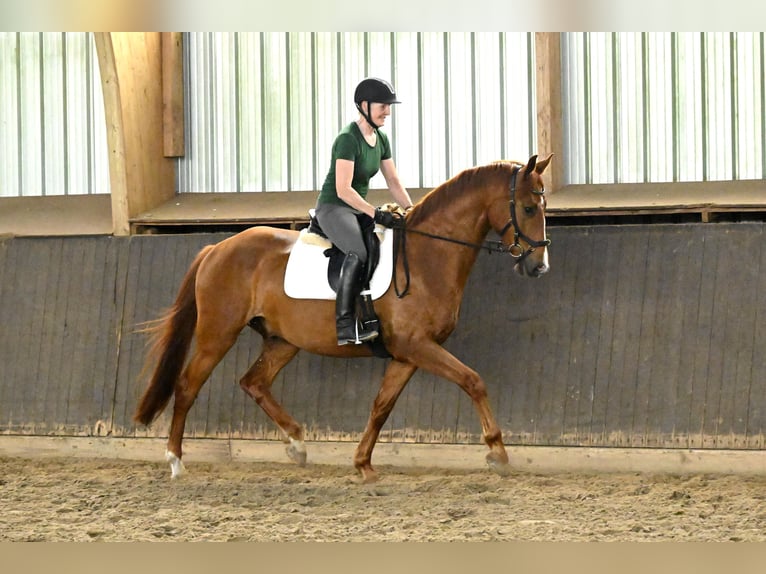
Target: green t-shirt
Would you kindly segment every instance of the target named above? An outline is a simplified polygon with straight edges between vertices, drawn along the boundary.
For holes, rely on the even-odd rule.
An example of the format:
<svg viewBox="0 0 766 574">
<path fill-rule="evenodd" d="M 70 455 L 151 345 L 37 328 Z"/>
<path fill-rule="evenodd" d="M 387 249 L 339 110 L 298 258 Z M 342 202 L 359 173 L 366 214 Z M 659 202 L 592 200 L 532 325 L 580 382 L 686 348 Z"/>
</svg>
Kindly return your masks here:
<svg viewBox="0 0 766 574">
<path fill-rule="evenodd" d="M 370 179 L 378 172 L 382 161 L 392 157 L 389 140 L 385 134 L 378 130 L 377 144 L 373 147 L 368 144 L 356 123 L 353 122 L 343 128 L 335 140 L 332 148 L 331 165 L 319 195 L 318 203 L 332 203 L 340 205 L 346 205 L 337 195 L 336 184 L 336 172 L 335 167 L 337 158 L 355 162 L 351 186 L 358 192 L 361 197 L 365 198 L 368 192 Z"/>
</svg>

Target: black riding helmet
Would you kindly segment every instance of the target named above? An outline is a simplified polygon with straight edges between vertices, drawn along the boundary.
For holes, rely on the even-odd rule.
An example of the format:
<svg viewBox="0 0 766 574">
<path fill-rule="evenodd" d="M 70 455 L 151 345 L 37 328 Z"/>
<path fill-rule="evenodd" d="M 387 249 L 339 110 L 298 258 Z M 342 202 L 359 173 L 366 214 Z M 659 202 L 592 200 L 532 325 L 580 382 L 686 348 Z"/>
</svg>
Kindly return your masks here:
<svg viewBox="0 0 766 574">
<path fill-rule="evenodd" d="M 377 78 L 367 78 L 360 82 L 355 91 L 354 96 L 354 101 L 357 108 L 369 124 L 376 130 L 379 128 L 371 119 L 368 113 L 364 112 L 361 105 L 362 102 L 368 102 L 368 111 L 371 103 L 381 103 L 388 104 L 401 103 L 397 98 L 393 86 L 387 81 Z"/>
</svg>

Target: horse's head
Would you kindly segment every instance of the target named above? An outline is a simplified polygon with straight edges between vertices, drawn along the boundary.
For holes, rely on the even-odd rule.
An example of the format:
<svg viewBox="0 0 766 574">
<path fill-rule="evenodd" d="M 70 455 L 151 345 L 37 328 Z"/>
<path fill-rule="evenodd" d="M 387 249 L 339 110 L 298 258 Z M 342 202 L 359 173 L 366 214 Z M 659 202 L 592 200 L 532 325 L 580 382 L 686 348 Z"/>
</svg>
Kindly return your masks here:
<svg viewBox="0 0 766 574">
<path fill-rule="evenodd" d="M 548 272 L 549 268 L 547 248 L 550 242 L 546 235 L 545 215 L 546 201 L 544 184 L 541 176 L 552 158 L 553 153 L 539 162 L 536 155 L 532 156 L 525 166 L 518 164 L 514 166 L 508 186 L 509 202 L 507 194 L 503 201 L 499 201 L 494 204 L 490 214 L 492 225 L 499 234 L 503 242 L 508 245 L 511 255 L 517 259 L 514 270 L 522 276 L 538 277 Z"/>
</svg>

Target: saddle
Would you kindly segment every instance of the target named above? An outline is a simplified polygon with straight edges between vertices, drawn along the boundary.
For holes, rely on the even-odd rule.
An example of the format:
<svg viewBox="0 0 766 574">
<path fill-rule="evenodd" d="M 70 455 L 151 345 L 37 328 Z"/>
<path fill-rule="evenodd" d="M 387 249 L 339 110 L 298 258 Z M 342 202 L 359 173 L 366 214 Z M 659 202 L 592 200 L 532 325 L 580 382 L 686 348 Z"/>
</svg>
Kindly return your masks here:
<svg viewBox="0 0 766 574">
<path fill-rule="evenodd" d="M 358 214 L 357 218 L 359 222 L 368 256 L 365 267 L 363 291 L 369 291 L 371 279 L 380 259 L 380 240 L 377 235 L 374 221 L 364 214 Z M 324 255 L 329 258 L 327 277 L 330 287 L 337 292 L 339 277 L 345 254 L 334 245 L 324 250 Z M 312 209 L 311 211 L 308 232 L 330 241 L 322 229 Z"/>
<path fill-rule="evenodd" d="M 293 248 L 288 261 L 285 276 L 285 293 L 293 298 L 334 300 L 338 288 L 340 272 L 345 256 L 341 250 L 333 245 L 321 228 L 314 214 L 314 210 L 309 210 L 310 222 L 308 227 L 301 231 L 299 239 Z M 380 324 L 373 306 L 373 300 L 381 296 L 388 290 L 392 275 L 392 254 L 393 230 L 387 228 L 381 233 L 377 231 L 374 221 L 364 214 L 359 214 L 359 220 L 368 254 L 367 263 L 363 272 L 362 289 L 356 303 L 357 318 L 366 328 L 380 331 Z M 367 343 L 375 356 L 386 358 L 391 357 L 383 344 L 381 336 Z M 386 256 L 382 257 L 381 242 L 386 245 Z"/>
<path fill-rule="evenodd" d="M 357 318 L 365 329 L 380 331 L 380 322 L 374 310 L 370 288 L 370 282 L 380 259 L 380 240 L 377 235 L 374 221 L 364 214 L 358 214 L 357 216 L 368 255 L 364 269 L 362 290 L 357 298 L 356 309 Z M 337 246 L 333 245 L 325 250 L 324 255 L 329 258 L 327 274 L 328 282 L 333 291 L 337 292 L 341 268 L 346 255 Z M 383 344 L 380 336 L 367 343 L 375 355 L 382 358 L 388 358 L 390 355 Z M 329 240 L 323 231 L 312 209 L 310 216 L 309 232 Z"/>
</svg>

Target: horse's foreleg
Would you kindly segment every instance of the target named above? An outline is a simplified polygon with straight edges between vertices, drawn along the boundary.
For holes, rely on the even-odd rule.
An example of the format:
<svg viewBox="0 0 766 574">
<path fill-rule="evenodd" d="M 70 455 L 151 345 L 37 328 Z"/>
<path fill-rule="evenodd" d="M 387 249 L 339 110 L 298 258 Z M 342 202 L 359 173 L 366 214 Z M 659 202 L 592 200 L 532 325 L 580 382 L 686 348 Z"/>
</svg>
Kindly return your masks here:
<svg viewBox="0 0 766 574">
<path fill-rule="evenodd" d="M 240 381 L 240 387 L 251 396 L 262 409 L 289 437 L 289 444 L 286 450 L 289 457 L 301 466 L 306 464 L 306 451 L 303 439 L 303 429 L 287 411 L 276 401 L 271 392 L 271 386 L 274 379 L 282 368 L 298 353 L 298 348 L 282 339 L 270 337 L 264 338 L 262 350 L 260 355 Z"/>
<path fill-rule="evenodd" d="M 374 401 L 368 422 L 354 456 L 354 466 L 360 473 L 364 482 L 369 483 L 377 480 L 377 476 L 371 464 L 372 452 L 380 432 L 402 391 L 417 368 L 413 365 L 397 361 L 392 361 L 387 368 L 378 393 Z"/>
<path fill-rule="evenodd" d="M 434 341 L 428 340 L 411 344 L 408 354 L 408 359 L 415 363 L 418 367 L 455 383 L 470 396 L 478 412 L 483 432 L 483 437 L 490 450 L 486 458 L 488 464 L 493 471 L 504 476 L 510 473 L 508 454 L 502 441 L 502 434 L 493 414 L 489 402 L 485 383 L 477 373 L 462 363 L 450 353 Z"/>
</svg>

